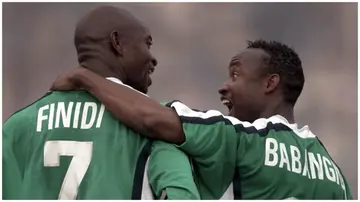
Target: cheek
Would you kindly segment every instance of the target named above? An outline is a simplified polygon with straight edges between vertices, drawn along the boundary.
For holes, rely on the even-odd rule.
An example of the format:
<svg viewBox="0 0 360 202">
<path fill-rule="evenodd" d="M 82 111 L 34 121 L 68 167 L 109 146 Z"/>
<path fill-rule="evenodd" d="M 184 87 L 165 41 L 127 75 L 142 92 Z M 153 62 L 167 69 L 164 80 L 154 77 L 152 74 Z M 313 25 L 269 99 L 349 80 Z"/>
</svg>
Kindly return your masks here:
<svg viewBox="0 0 360 202">
<path fill-rule="evenodd" d="M 149 49 L 146 47 L 145 50 L 144 48 L 142 52 L 144 57 L 144 62 L 146 63 L 150 63 L 152 59 L 153 58 L 151 53 Z"/>
<path fill-rule="evenodd" d="M 132 61 L 133 65 L 136 70 L 137 73 L 141 75 L 138 76 L 146 74 L 147 72 L 148 71 L 146 66 L 149 61 L 150 61 L 149 56 L 149 51 L 144 49 L 143 47 L 134 47 L 134 49 L 132 53 Z"/>
<path fill-rule="evenodd" d="M 141 46 L 134 44 L 133 44 L 129 46 L 124 50 L 124 57 L 128 60 L 134 63 L 134 62 L 138 62 L 140 59 L 141 61 L 141 59 L 143 55 L 143 51 Z"/>
<path fill-rule="evenodd" d="M 233 82 L 231 86 L 230 84 L 229 86 L 232 96 L 241 97 L 245 94 L 246 95 L 247 86 L 246 83 L 241 80 L 240 80 Z"/>
<path fill-rule="evenodd" d="M 240 82 L 236 82 L 232 87 L 232 89 L 231 93 L 235 102 L 236 102 L 236 105 L 242 105 L 240 106 L 246 105 L 250 105 L 254 102 L 257 97 L 257 94 L 255 86 L 248 82 L 238 81 Z"/>
</svg>

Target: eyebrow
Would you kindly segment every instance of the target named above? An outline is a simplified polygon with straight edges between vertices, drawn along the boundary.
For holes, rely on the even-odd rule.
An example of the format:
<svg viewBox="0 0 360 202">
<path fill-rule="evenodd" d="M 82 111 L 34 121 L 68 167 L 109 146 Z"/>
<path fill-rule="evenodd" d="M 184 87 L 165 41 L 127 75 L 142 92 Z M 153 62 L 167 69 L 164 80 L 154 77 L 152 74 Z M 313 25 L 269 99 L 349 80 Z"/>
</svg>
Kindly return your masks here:
<svg viewBox="0 0 360 202">
<path fill-rule="evenodd" d="M 229 67 L 240 64 L 241 63 L 239 59 L 237 58 L 233 59 L 232 59 L 229 64 Z"/>
</svg>

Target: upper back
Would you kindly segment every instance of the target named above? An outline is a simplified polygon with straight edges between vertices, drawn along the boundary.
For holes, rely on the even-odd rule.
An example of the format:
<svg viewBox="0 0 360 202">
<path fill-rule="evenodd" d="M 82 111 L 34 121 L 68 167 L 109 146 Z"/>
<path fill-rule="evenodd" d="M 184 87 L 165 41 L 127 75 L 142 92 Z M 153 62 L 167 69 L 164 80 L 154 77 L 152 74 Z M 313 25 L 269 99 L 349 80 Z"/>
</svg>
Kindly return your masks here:
<svg viewBox="0 0 360 202">
<path fill-rule="evenodd" d="M 73 91 L 69 92 L 53 92 L 49 93 L 29 106 L 19 111 L 7 120 L 3 128 L 3 133 L 7 142 L 12 149 L 19 164 L 20 169 L 23 174 L 23 187 L 18 189 L 24 199 L 55 199 L 59 198 L 68 199 L 94 199 L 98 198 L 105 199 L 131 199 L 133 187 L 142 184 L 142 176 L 135 176 L 137 165 L 143 165 L 141 169 L 145 166 L 145 162 L 138 162 L 140 154 L 147 151 L 150 147 L 148 139 L 142 137 L 123 125 L 96 99 L 86 92 L 80 91 Z"/>
<path fill-rule="evenodd" d="M 237 162 L 238 170 L 238 182 L 241 189 L 242 198 L 271 199 L 284 199 L 288 198 L 307 199 L 342 199 L 351 198 L 351 193 L 348 193 L 347 183 L 340 170 L 334 162 L 318 138 L 306 126 L 298 130 L 297 124 L 289 124 L 282 116 L 274 116 L 268 119 L 259 119 L 252 124 L 244 124 L 239 135 L 238 158 Z"/>
</svg>

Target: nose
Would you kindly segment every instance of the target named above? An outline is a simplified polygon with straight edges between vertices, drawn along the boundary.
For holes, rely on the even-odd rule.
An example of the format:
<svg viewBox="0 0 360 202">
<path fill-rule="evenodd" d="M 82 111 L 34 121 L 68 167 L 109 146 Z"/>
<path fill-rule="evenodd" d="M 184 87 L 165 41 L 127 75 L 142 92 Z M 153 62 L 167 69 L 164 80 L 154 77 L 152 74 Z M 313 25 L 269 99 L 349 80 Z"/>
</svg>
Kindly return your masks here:
<svg viewBox="0 0 360 202">
<path fill-rule="evenodd" d="M 157 66 L 158 62 L 156 58 L 153 57 L 152 61 L 151 59 L 151 62 L 153 66 L 153 67 Z"/>
<path fill-rule="evenodd" d="M 224 95 L 228 93 L 229 89 L 229 87 L 227 83 L 226 82 L 223 84 L 222 85 L 219 89 L 219 91 L 218 89 L 219 94 Z"/>
</svg>

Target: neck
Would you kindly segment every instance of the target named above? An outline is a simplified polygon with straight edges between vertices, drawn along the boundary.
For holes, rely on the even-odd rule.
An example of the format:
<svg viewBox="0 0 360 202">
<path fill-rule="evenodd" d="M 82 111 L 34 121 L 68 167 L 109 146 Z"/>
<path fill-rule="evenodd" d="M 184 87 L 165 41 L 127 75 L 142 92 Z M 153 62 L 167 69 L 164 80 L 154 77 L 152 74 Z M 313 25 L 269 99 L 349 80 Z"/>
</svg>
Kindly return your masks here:
<svg viewBox="0 0 360 202">
<path fill-rule="evenodd" d="M 103 77 L 113 77 L 117 78 L 123 82 L 125 82 L 125 75 L 121 69 L 118 71 L 121 71 L 117 74 L 115 74 L 112 70 L 111 66 L 107 65 L 106 63 L 99 59 L 95 59 L 89 59 L 81 63 L 80 62 L 80 66 L 84 67 L 94 72 Z"/>
<path fill-rule="evenodd" d="M 280 115 L 284 117 L 290 123 L 295 123 L 293 107 L 291 104 L 282 102 L 279 102 L 279 103 L 271 105 L 270 105 L 262 112 L 260 117 L 263 117 L 268 118 L 274 115 Z"/>
</svg>

